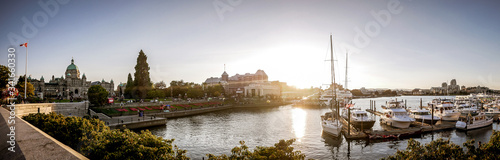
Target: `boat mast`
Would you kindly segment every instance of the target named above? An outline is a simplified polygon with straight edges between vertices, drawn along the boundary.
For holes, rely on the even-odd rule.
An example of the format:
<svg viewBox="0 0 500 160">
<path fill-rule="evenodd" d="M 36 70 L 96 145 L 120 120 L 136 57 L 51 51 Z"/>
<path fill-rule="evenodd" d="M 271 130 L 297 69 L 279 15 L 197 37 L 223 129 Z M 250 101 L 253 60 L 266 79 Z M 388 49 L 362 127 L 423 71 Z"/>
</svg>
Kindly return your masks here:
<svg viewBox="0 0 500 160">
<path fill-rule="evenodd" d="M 347 90 L 348 84 L 348 52 L 346 49 L 346 64 L 345 79 L 345 85 L 344 89 Z"/>
<path fill-rule="evenodd" d="M 333 108 L 333 104 L 334 102 L 336 105 L 337 101 L 337 98 L 335 82 L 335 78 L 334 65 L 333 48 L 332 35 L 330 35 L 331 49 L 331 60 L 330 58 L 331 64 L 331 74 L 332 78 L 331 81 L 332 85 L 331 89 L 332 87 L 332 92 L 334 96 L 331 101 L 330 103 L 332 108 Z M 333 100 L 333 103 L 332 102 Z"/>
</svg>

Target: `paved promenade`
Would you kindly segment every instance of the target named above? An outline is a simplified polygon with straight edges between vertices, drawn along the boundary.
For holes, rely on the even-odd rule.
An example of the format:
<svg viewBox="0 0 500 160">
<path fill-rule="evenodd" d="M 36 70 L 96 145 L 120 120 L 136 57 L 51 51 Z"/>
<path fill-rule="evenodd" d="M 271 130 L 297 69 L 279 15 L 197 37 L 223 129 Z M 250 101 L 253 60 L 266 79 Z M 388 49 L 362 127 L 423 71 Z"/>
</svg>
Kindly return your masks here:
<svg viewBox="0 0 500 160">
<path fill-rule="evenodd" d="M 0 159 L 10 160 L 37 159 L 49 159 L 53 160 L 56 159 L 61 160 L 88 159 L 82 155 L 69 147 L 56 140 L 20 118 L 16 117 L 15 118 L 14 130 L 16 143 L 15 144 L 15 152 L 12 152 L 7 149 L 12 146 L 8 142 L 11 136 L 7 136 L 11 131 L 8 124 L 9 116 L 9 111 L 1 106 L 0 111 Z"/>
</svg>

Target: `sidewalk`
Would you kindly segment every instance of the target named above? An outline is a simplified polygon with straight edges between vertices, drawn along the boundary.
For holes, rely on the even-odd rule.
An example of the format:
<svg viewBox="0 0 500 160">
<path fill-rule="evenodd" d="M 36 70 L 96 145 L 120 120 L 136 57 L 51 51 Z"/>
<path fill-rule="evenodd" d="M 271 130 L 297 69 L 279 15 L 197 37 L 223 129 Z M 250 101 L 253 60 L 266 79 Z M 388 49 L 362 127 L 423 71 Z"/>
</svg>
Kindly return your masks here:
<svg viewBox="0 0 500 160">
<path fill-rule="evenodd" d="M 11 138 L 6 135 L 10 132 L 10 126 L 7 124 L 10 112 L 1 106 L 0 111 L 0 159 L 17 160 L 28 159 L 67 159 L 71 160 L 76 159 L 88 159 L 82 155 L 71 148 L 61 143 L 37 128 L 26 122 L 20 118 L 16 117 L 14 126 L 15 128 L 15 138 L 16 142 L 15 147 L 15 152 L 12 152 L 7 149 L 12 146 L 8 143 L 5 143 Z"/>
</svg>

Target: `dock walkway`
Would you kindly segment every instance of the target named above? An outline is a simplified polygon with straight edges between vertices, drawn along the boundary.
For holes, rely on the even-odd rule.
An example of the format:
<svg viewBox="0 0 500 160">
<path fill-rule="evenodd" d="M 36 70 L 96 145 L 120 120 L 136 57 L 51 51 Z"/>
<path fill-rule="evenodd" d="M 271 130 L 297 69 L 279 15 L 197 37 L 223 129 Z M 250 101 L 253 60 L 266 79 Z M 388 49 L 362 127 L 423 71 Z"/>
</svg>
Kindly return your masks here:
<svg viewBox="0 0 500 160">
<path fill-rule="evenodd" d="M 383 130 L 367 130 L 361 131 L 357 129 L 352 126 L 349 126 L 349 123 L 344 119 L 342 118 L 340 119 L 343 124 L 342 133 L 346 139 L 377 139 L 396 138 L 408 136 L 418 135 L 424 133 L 441 131 L 444 130 L 455 129 L 455 122 L 439 121 L 434 125 L 430 125 L 425 123 L 419 122 L 412 122 L 411 127 L 403 129 L 391 127 L 386 125 L 381 124 Z M 380 112 L 367 109 L 366 111 L 381 117 L 382 113 Z M 350 129 L 350 135 L 349 133 L 348 126 Z"/>
</svg>

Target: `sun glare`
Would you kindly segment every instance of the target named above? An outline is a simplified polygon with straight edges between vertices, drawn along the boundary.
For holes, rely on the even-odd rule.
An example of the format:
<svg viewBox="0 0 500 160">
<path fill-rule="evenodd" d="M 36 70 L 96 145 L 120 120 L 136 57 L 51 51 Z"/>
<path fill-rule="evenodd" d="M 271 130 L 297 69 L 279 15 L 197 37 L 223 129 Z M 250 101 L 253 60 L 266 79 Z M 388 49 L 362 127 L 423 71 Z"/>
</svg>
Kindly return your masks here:
<svg viewBox="0 0 500 160">
<path fill-rule="evenodd" d="M 295 135 L 298 140 L 299 142 L 303 136 L 304 136 L 306 128 L 305 129 L 306 122 L 307 112 L 302 109 L 298 108 L 294 108 L 293 110 L 292 108 L 292 116 L 293 130 Z"/>
</svg>

